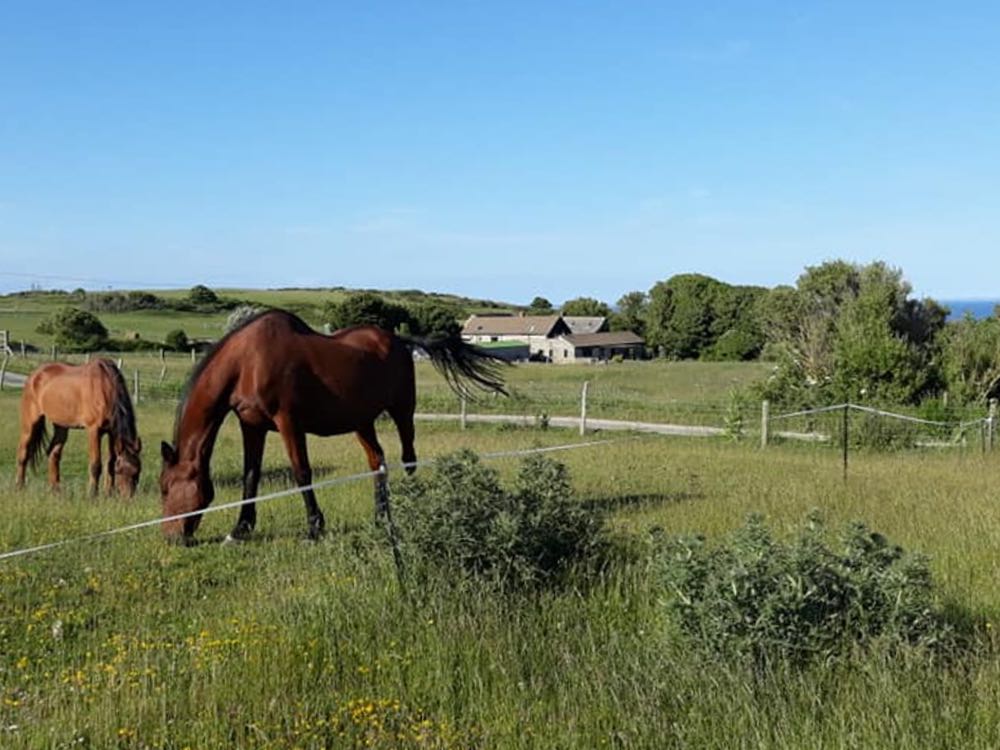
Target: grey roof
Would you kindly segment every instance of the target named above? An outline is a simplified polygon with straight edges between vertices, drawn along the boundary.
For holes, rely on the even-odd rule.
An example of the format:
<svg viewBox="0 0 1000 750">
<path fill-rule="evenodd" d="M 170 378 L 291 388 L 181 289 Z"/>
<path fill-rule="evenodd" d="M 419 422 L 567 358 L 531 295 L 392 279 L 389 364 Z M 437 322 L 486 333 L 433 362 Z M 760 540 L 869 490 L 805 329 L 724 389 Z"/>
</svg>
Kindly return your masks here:
<svg viewBox="0 0 1000 750">
<path fill-rule="evenodd" d="M 600 346 L 635 346 L 645 344 L 644 339 L 631 331 L 618 331 L 614 332 L 604 332 L 588 334 L 572 334 L 562 337 L 575 347 Z"/>
<path fill-rule="evenodd" d="M 572 334 L 590 334 L 599 332 L 604 326 L 607 319 L 603 316 L 563 316 L 563 319 L 569 327 Z"/>
<path fill-rule="evenodd" d="M 539 316 L 483 316 L 473 315 L 465 323 L 462 331 L 462 335 L 530 335 L 547 336 L 559 334 L 558 328 L 565 327 L 565 322 L 560 326 L 561 319 L 559 315 Z"/>
</svg>

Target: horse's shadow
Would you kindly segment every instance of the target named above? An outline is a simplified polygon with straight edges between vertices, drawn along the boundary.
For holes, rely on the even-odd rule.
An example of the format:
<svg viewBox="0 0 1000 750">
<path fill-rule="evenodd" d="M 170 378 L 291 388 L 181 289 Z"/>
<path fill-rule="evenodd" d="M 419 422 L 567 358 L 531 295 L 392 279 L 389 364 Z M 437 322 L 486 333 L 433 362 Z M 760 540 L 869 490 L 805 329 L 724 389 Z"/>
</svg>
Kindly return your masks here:
<svg viewBox="0 0 1000 750">
<path fill-rule="evenodd" d="M 261 472 L 260 484 L 273 483 L 294 488 L 295 484 L 292 469 L 288 466 L 275 465 L 271 467 L 263 468 Z M 241 470 L 234 468 L 226 468 L 214 474 L 214 480 L 221 485 L 228 485 L 241 486 L 243 481 L 243 475 Z M 331 478 L 340 467 L 332 464 L 312 464 L 313 481 L 319 481 L 323 479 Z"/>
<path fill-rule="evenodd" d="M 639 510 L 677 504 L 690 501 L 704 499 L 704 493 L 699 491 L 680 491 L 676 492 L 652 493 L 630 493 L 626 494 L 588 497 L 581 500 L 582 507 L 589 510 L 609 512 L 624 510 Z"/>
</svg>

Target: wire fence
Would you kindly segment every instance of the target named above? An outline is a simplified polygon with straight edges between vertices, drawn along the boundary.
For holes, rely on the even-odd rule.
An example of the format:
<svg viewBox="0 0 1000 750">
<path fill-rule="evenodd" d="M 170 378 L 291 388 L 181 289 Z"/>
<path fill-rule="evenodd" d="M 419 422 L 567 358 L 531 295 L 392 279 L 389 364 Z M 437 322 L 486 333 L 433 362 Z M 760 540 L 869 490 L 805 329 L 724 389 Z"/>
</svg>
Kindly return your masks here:
<svg viewBox="0 0 1000 750">
<path fill-rule="evenodd" d="M 826 405 L 773 414 L 768 405 L 731 394 L 727 399 L 694 401 L 671 398 L 671 389 L 658 384 L 655 379 L 635 377 L 634 381 L 569 380 L 550 368 L 533 370 L 508 383 L 509 395 L 484 394 L 472 401 L 456 395 L 428 364 L 417 365 L 417 412 L 430 417 L 453 418 L 465 425 L 471 421 L 509 422 L 523 425 L 576 427 L 580 429 L 619 429 L 709 436 L 724 435 L 734 439 L 759 439 L 763 445 L 788 440 L 830 447 L 840 446 L 846 441 L 850 448 L 898 449 L 905 448 L 977 448 L 991 451 L 996 441 L 997 416 L 995 403 L 966 405 L 935 404 L 922 407 L 894 406 L 888 409 L 854 403 Z M 198 354 L 154 350 L 148 351 L 59 355 L 60 360 L 76 364 L 101 356 L 113 360 L 123 372 L 135 402 L 177 404 Z M 23 376 L 50 359 L 52 352 L 29 352 L 24 356 L 5 357 L 1 370 Z"/>
</svg>

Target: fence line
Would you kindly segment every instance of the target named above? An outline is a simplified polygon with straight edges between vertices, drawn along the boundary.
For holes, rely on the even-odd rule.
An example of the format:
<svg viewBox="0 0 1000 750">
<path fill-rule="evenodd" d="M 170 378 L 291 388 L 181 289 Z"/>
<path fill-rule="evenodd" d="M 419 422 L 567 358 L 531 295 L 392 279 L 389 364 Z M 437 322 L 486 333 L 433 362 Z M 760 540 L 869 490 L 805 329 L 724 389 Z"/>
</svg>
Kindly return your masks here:
<svg viewBox="0 0 1000 750">
<path fill-rule="evenodd" d="M 770 417 L 770 421 L 799 417 L 846 410 L 851 410 L 913 423 L 942 427 L 956 427 L 963 428 L 989 422 L 993 417 L 988 416 L 966 421 L 942 421 L 930 420 L 892 412 L 848 402 L 831 406 L 803 410 Z"/>
<path fill-rule="evenodd" d="M 379 469 L 315 482 L 308 485 L 298 486 L 263 495 L 211 506 L 204 509 L 147 520 L 84 535 L 0 553 L 0 561 L 11 559 L 87 541 L 93 541 L 177 520 L 228 510 L 252 503 L 263 503 L 299 494 L 307 490 L 317 490 L 350 483 L 386 474 L 388 468 L 414 468 L 435 462 L 434 458 L 417 461 L 390 464 Z M 633 440 L 634 436 L 627 438 L 605 439 L 528 449 L 489 452 L 480 455 L 481 461 L 573 450 Z"/>
</svg>

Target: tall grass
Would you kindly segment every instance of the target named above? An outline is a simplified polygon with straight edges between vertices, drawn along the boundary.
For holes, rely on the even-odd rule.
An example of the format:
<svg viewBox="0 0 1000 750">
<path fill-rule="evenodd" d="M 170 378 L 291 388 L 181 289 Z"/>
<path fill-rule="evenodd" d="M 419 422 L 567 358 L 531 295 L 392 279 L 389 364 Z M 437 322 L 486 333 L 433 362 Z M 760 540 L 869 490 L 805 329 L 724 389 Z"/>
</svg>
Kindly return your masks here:
<svg viewBox="0 0 1000 750">
<path fill-rule="evenodd" d="M 833 665 L 775 666 L 765 673 L 691 653 L 662 605 L 661 583 L 642 554 L 612 569 L 591 587 L 504 597 L 476 584 L 400 588 L 386 543 L 372 523 L 372 487 L 366 481 L 320 493 L 331 531 L 321 543 L 304 543 L 305 513 L 297 497 L 261 506 L 257 537 L 242 546 L 219 545 L 236 512 L 208 515 L 199 534 L 205 543 L 190 549 L 165 546 L 155 529 L 0 562 L 0 747 L 256 748 L 333 747 L 633 748 L 994 747 L 1000 745 L 1000 655 L 991 624 L 1000 616 L 1000 522 L 995 503 L 996 455 L 912 451 L 858 455 L 845 485 L 834 452 L 782 445 L 766 452 L 732 442 L 643 437 L 562 454 L 580 503 L 612 512 L 612 524 L 641 550 L 651 529 L 720 536 L 758 510 L 782 534 L 815 507 L 832 526 L 858 518 L 912 550 L 926 552 L 944 600 L 984 621 L 982 649 L 956 664 L 933 663 L 906 652 L 861 652 Z M 85 496 L 85 440 L 72 433 L 64 457 L 64 491 L 52 496 L 37 475 L 22 494 L 11 490 L 18 394 L 2 393 L 0 403 L 0 550 L 59 539 L 158 516 L 156 442 L 171 435 L 170 404 L 139 404 L 139 424 L 147 452 L 139 495 L 133 502 Z M 464 447 L 483 452 L 556 444 L 576 438 L 562 431 L 468 429 L 419 424 L 416 447 L 422 459 Z M 310 440 L 317 477 L 362 471 L 365 457 L 353 437 Z M 220 436 L 214 463 L 219 503 L 239 497 L 239 432 L 228 422 Z M 270 440 L 262 493 L 289 485 L 279 440 Z M 383 428 L 386 451 L 398 456 L 396 437 Z M 517 470 L 517 461 L 494 464 L 507 479 Z"/>
</svg>

